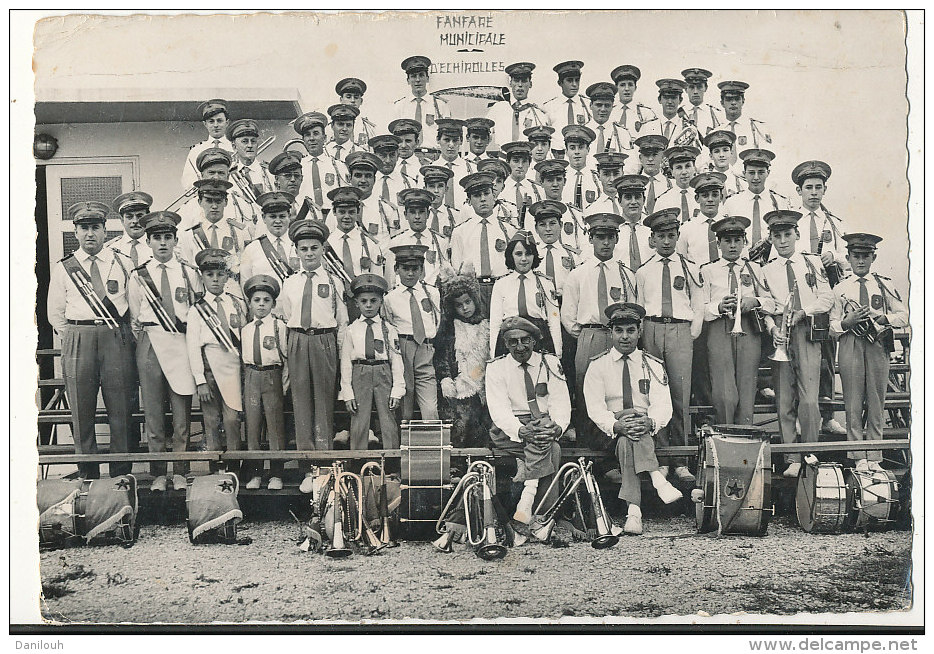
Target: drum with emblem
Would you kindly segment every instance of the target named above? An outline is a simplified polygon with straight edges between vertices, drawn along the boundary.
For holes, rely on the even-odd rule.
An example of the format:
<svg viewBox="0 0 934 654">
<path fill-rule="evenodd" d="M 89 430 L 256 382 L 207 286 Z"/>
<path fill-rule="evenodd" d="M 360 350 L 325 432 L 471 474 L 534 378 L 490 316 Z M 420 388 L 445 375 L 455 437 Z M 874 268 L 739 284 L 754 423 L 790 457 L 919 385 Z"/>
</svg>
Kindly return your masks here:
<svg viewBox="0 0 934 654">
<path fill-rule="evenodd" d="M 137 484 L 134 475 L 123 475 L 118 477 L 93 480 L 40 480 L 38 484 L 39 532 L 40 544 L 46 546 L 58 546 L 71 544 L 82 540 L 86 543 L 96 542 L 129 544 L 134 543 L 138 534 L 136 519 L 138 509 Z"/>
<path fill-rule="evenodd" d="M 700 492 L 696 500 L 696 523 L 699 534 L 716 531 L 719 535 L 745 535 L 762 536 L 766 534 L 771 505 L 771 455 L 768 434 L 749 425 L 719 425 L 708 429 L 699 446 L 698 471 L 697 479 Z"/>
<path fill-rule="evenodd" d="M 451 423 L 438 420 L 418 421 L 402 421 L 401 430 L 401 502 L 399 510 L 400 532 L 404 539 L 427 539 L 435 535 L 434 527 L 453 489 L 450 471 L 451 443 L 450 439 Z"/>
<path fill-rule="evenodd" d="M 894 524 L 899 504 L 899 485 L 893 473 L 887 470 L 875 471 L 864 471 L 853 469 L 847 476 L 848 499 L 847 504 L 847 527 L 854 530 L 872 529 L 877 530 L 887 529 Z"/>
<path fill-rule="evenodd" d="M 186 490 L 187 525 L 190 542 L 195 543 L 211 541 L 215 542 L 234 543 L 237 538 L 237 525 L 243 518 L 237 498 L 239 484 L 236 474 L 225 472 L 201 476 L 189 477 Z"/>
<path fill-rule="evenodd" d="M 842 466 L 835 463 L 823 463 L 815 465 L 805 464 L 798 479 L 796 498 L 796 513 L 799 524 L 807 533 L 816 533 L 837 534 L 843 531 L 847 514 L 847 490 Z"/>
</svg>

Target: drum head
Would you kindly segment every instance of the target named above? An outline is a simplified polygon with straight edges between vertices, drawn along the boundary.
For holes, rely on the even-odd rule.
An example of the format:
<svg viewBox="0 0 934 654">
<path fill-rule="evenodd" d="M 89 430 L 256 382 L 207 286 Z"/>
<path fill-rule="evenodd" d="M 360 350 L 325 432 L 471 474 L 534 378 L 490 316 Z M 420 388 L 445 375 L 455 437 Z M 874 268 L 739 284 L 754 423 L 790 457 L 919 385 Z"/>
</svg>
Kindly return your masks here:
<svg viewBox="0 0 934 654">
<path fill-rule="evenodd" d="M 751 425 L 722 424 L 720 425 L 714 425 L 713 429 L 716 434 L 727 436 L 736 436 L 758 440 L 770 440 L 770 434 L 763 428 L 757 426 Z"/>
<path fill-rule="evenodd" d="M 715 495 L 717 491 L 715 484 L 715 476 L 707 437 L 700 442 L 698 452 L 697 485 L 703 492 L 702 501 L 695 503 L 696 516 L 696 526 L 698 533 L 706 533 L 712 531 L 715 527 L 714 515 L 715 507 Z"/>
<path fill-rule="evenodd" d="M 798 478 L 796 495 L 795 499 L 796 513 L 799 524 L 806 532 L 810 533 L 814 527 L 815 517 L 817 474 L 817 466 L 805 464 Z"/>
<path fill-rule="evenodd" d="M 898 505 L 898 485 L 892 472 L 886 471 L 863 472 L 853 469 L 847 479 L 847 516 L 846 525 L 851 529 L 872 528 L 883 529 L 894 523 Z"/>
</svg>

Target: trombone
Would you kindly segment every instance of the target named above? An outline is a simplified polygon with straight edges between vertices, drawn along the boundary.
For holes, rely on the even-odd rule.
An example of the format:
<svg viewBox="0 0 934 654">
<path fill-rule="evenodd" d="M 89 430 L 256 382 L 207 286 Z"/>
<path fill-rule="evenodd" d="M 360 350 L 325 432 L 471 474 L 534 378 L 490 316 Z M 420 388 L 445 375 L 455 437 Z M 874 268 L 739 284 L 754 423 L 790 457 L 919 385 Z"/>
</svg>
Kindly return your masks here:
<svg viewBox="0 0 934 654">
<path fill-rule="evenodd" d="M 784 341 L 782 345 L 776 347 L 775 351 L 769 358 L 774 361 L 781 362 L 788 362 L 791 360 L 787 350 L 789 338 L 793 327 L 792 322 L 794 312 L 792 308 L 794 295 L 797 289 L 797 282 L 795 282 L 783 306 L 783 310 L 781 322 L 781 335 Z"/>
</svg>

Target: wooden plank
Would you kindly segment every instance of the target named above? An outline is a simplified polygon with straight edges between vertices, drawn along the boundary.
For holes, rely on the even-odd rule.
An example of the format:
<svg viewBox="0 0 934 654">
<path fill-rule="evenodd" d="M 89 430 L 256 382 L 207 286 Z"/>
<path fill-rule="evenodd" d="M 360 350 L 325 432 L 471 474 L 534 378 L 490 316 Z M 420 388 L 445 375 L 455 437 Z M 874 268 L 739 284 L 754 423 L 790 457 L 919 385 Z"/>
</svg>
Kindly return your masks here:
<svg viewBox="0 0 934 654">
<path fill-rule="evenodd" d="M 220 461 L 221 451 L 205 451 L 203 452 L 192 452 L 130 453 L 106 454 L 67 454 L 39 455 L 39 465 L 90 463 L 131 462 L 172 461 Z"/>
</svg>

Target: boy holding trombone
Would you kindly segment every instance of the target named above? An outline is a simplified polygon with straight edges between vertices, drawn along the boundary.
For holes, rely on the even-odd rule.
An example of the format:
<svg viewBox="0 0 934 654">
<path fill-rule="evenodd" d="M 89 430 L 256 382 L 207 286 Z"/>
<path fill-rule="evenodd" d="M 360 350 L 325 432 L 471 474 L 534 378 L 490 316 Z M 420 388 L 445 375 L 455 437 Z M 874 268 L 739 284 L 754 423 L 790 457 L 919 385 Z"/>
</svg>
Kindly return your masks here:
<svg viewBox="0 0 934 654">
<path fill-rule="evenodd" d="M 752 421 L 761 348 L 761 328 L 757 314 L 760 310 L 773 314 L 775 304 L 762 282 L 761 266 L 740 256 L 747 243 L 746 232 L 751 220 L 741 216 L 732 216 L 715 221 L 710 227 L 716 236 L 721 258 L 702 265 L 701 269 L 707 283 L 704 287 L 705 304 L 704 319 L 708 324 L 707 361 L 716 362 L 718 369 L 710 376 L 712 400 L 718 423 L 751 425 Z"/>
</svg>

